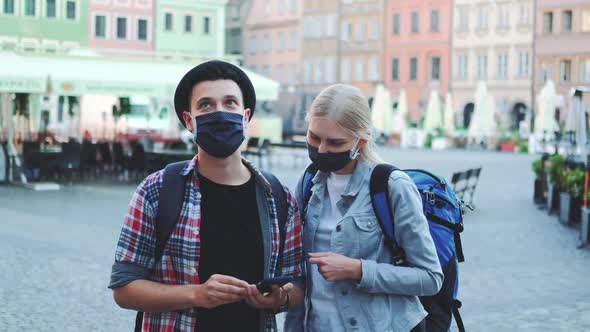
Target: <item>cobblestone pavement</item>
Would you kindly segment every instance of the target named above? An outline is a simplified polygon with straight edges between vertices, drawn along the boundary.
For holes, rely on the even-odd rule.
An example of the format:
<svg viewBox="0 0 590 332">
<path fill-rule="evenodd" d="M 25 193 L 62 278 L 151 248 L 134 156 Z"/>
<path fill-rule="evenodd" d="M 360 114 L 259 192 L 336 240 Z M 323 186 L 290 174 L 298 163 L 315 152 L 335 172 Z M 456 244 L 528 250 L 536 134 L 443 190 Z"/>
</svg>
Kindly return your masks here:
<svg viewBox="0 0 590 332">
<path fill-rule="evenodd" d="M 462 236 L 467 261 L 461 264 L 460 298 L 463 302 L 462 314 L 468 331 L 590 331 L 590 250 L 576 250 L 577 230 L 562 225 L 532 204 L 532 175 L 529 156 L 476 152 L 449 151 L 445 152 L 408 151 L 388 149 L 383 152 L 386 160 L 402 168 L 421 167 L 449 177 L 453 171 L 481 165 L 483 172 L 476 196 L 476 211 L 466 216 L 466 230 Z M 134 187 L 130 185 L 73 185 L 56 192 L 33 192 L 18 187 L 0 186 L 0 325 L 0 331 L 132 331 L 135 313 L 118 308 L 113 302 L 111 292 L 107 287 L 114 250 L 122 219 Z M 307 160 L 286 154 L 274 158 L 272 168 L 286 184 L 293 185 Z"/>
</svg>

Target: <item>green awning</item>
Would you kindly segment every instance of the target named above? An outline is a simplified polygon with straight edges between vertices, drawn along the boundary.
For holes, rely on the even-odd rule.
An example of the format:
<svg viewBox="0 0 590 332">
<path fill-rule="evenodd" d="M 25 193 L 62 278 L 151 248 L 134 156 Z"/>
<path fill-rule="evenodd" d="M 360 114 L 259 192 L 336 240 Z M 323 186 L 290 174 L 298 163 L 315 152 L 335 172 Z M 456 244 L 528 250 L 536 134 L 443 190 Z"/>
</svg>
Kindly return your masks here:
<svg viewBox="0 0 590 332">
<path fill-rule="evenodd" d="M 0 91 L 13 92 L 24 92 L 53 93 L 63 95 L 82 95 L 86 94 L 124 96 L 137 95 L 142 95 L 154 97 L 173 97 L 177 84 L 184 74 L 199 62 L 184 63 L 167 60 L 109 58 L 100 56 L 89 56 L 85 57 L 73 56 L 25 55 L 4 52 L 0 52 Z M 249 71 L 245 70 L 252 81 L 256 91 L 258 100 L 267 101 L 277 100 L 280 85 L 276 82 L 267 78 Z"/>
</svg>

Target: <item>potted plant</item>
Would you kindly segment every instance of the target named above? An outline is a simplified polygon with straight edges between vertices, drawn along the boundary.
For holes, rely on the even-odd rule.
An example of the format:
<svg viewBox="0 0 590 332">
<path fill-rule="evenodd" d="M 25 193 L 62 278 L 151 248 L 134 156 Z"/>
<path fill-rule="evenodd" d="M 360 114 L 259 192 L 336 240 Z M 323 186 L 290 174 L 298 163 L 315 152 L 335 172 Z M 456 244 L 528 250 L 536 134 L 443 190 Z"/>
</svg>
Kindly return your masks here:
<svg viewBox="0 0 590 332">
<path fill-rule="evenodd" d="M 544 178 L 545 176 L 543 170 L 543 162 L 542 158 L 538 158 L 532 162 L 532 169 L 535 174 L 534 187 L 534 200 L 535 204 L 545 204 L 546 200 L 544 186 Z"/>
<path fill-rule="evenodd" d="M 559 202 L 560 194 L 563 184 L 563 174 L 565 163 L 565 158 L 560 155 L 554 155 L 550 157 L 549 156 L 547 166 L 548 172 L 547 176 L 548 176 L 547 182 L 548 186 L 547 191 L 547 212 L 551 214 L 559 209 Z"/>
<path fill-rule="evenodd" d="M 581 209 L 584 186 L 584 171 L 578 168 L 576 168 L 569 170 L 565 170 L 564 175 L 565 191 L 560 194 L 560 221 L 565 224 L 575 223 L 579 222 L 580 218 Z"/>
</svg>

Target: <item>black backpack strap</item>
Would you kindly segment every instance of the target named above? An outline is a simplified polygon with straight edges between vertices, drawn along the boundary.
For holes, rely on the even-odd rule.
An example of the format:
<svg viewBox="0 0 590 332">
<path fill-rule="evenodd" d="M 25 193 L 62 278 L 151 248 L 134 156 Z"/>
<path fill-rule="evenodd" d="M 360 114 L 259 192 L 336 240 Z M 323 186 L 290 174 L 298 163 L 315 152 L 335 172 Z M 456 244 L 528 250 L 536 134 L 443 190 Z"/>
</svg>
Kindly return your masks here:
<svg viewBox="0 0 590 332">
<path fill-rule="evenodd" d="M 173 231 L 180 213 L 184 199 L 185 179 L 180 173 L 189 161 L 183 161 L 167 165 L 164 170 L 163 175 L 162 186 L 160 190 L 158 207 L 155 222 L 156 237 L 155 258 L 156 262 L 160 261 L 168 239 Z M 141 332 L 143 321 L 143 312 L 139 311 L 136 316 L 135 329 L 136 332 Z"/>
<path fill-rule="evenodd" d="M 276 206 L 277 216 L 279 223 L 280 238 L 279 245 L 279 257 L 278 262 L 282 262 L 282 254 L 283 254 L 287 220 L 288 216 L 288 207 L 286 194 L 284 190 L 283 186 L 279 180 L 272 174 L 268 172 L 260 170 L 261 172 L 271 186 L 272 193 Z"/>
<path fill-rule="evenodd" d="M 316 174 L 318 170 L 316 166 L 312 163 L 305 170 L 302 182 L 302 202 L 303 206 L 301 208 L 302 216 L 306 215 L 307 206 L 312 195 L 312 191 L 311 190 L 313 185 L 312 181 Z M 302 224 L 304 221 L 302 218 Z"/>
<path fill-rule="evenodd" d="M 395 240 L 394 215 L 389 200 L 389 180 L 390 176 L 393 171 L 400 170 L 396 167 L 388 164 L 379 164 L 372 171 L 370 182 L 370 188 L 371 202 L 376 216 L 385 236 L 385 242 L 392 250 L 394 265 L 403 266 L 407 265 L 405 258 L 405 254 L 402 248 L 398 246 Z"/>
<path fill-rule="evenodd" d="M 459 300 L 455 300 L 454 302 L 453 311 L 453 315 L 458 328 L 459 332 L 465 332 L 465 329 L 464 324 L 461 317 L 458 309 L 461 308 L 462 304 Z"/>
</svg>

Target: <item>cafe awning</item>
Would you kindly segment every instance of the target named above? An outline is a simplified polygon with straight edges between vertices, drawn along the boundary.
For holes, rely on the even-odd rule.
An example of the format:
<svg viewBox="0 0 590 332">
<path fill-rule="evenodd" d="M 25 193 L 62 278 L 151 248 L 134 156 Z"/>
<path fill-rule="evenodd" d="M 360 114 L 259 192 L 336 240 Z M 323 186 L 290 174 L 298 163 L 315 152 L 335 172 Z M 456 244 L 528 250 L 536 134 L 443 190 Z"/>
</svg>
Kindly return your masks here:
<svg viewBox="0 0 590 332">
<path fill-rule="evenodd" d="M 155 97 L 172 97 L 178 82 L 186 72 L 199 63 L 197 62 L 179 62 L 172 60 L 116 58 L 99 56 L 83 56 L 31 55 L 16 54 L 11 52 L 0 52 L 0 92 L 14 92 L 51 93 L 63 95 L 82 95 L 86 94 L 123 96 L 140 95 Z M 252 81 L 256 91 L 258 100 L 271 101 L 278 99 L 279 83 L 250 71 L 244 69 Z"/>
</svg>

